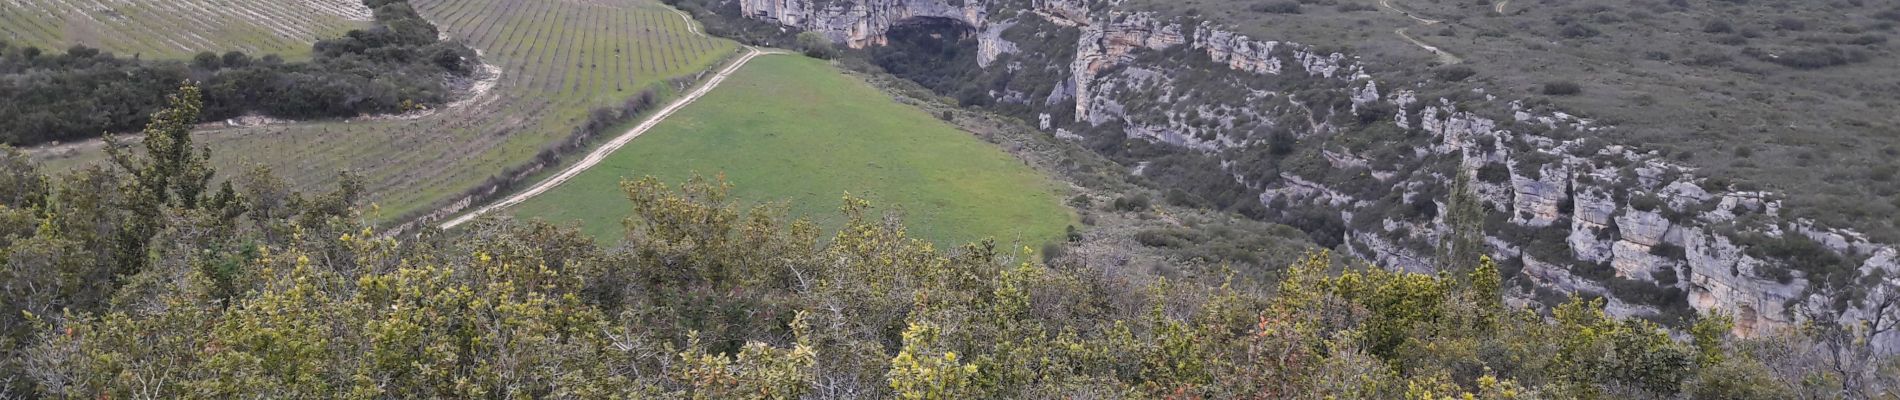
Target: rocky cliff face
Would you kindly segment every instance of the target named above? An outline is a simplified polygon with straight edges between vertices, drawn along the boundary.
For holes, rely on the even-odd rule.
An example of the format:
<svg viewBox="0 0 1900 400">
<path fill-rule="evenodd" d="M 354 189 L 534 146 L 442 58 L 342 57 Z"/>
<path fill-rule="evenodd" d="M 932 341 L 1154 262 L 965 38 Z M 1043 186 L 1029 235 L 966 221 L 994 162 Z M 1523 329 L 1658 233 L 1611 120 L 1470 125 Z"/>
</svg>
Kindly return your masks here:
<svg viewBox="0 0 1900 400">
<path fill-rule="evenodd" d="M 953 20 L 979 30 L 987 27 L 987 9 L 980 1 L 967 1 L 861 0 L 857 1 L 835 0 L 738 0 L 739 7 L 748 17 L 802 30 L 823 33 L 835 41 L 856 48 L 884 44 L 886 32 L 899 25 L 920 18 L 936 18 Z"/>
<path fill-rule="evenodd" d="M 1778 194 L 1733 190 L 1637 148 L 1602 142 L 1590 134 L 1611 128 L 1581 117 L 1486 94 L 1481 89 L 1425 96 L 1414 90 L 1425 84 L 1382 82 L 1350 56 L 1300 44 L 1251 38 L 1213 24 L 1117 10 L 1113 0 L 736 0 L 747 17 L 826 35 L 853 47 L 880 45 L 889 29 L 923 18 L 953 19 L 978 33 L 980 65 L 1014 72 L 1043 66 L 1063 77 L 1056 82 L 1007 82 L 991 92 L 998 102 L 1024 106 L 1044 129 L 1068 139 L 1107 134 L 1171 145 L 1215 160 L 1247 198 L 1283 216 L 1298 210 L 1320 210 L 1346 227 L 1338 239 L 1344 249 L 1382 265 L 1416 271 L 1432 271 L 1437 248 L 1449 230 L 1450 184 L 1461 176 L 1471 182 L 1469 194 L 1485 211 L 1484 229 L 1490 253 L 1519 267 L 1519 302 L 1530 302 L 1547 292 L 1605 294 L 1614 313 L 1650 317 L 1676 309 L 1735 314 L 1738 334 L 1751 335 L 1814 318 L 1862 321 L 1885 311 L 1878 300 L 1900 296 L 1900 251 L 1850 231 L 1829 229 L 1783 216 Z M 1074 43 L 1033 44 L 1058 29 L 1079 30 Z M 1900 348 L 1900 332 L 1876 339 L 1891 352 Z"/>
</svg>

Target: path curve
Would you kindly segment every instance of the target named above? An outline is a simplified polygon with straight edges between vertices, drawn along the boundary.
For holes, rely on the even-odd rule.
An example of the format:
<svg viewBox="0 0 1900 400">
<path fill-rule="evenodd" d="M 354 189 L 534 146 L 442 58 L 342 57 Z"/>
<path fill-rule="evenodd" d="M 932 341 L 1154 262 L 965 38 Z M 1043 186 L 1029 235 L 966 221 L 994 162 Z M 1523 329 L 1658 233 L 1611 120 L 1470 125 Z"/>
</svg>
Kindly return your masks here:
<svg viewBox="0 0 1900 400">
<path fill-rule="evenodd" d="M 689 33 L 702 36 L 707 36 L 702 32 L 701 32 L 696 20 L 693 20 L 690 15 L 676 8 L 669 8 L 675 13 L 679 15 L 686 23 Z"/>
<path fill-rule="evenodd" d="M 1430 19 L 1420 17 L 1408 11 L 1404 10 L 1392 5 L 1389 0 L 1380 0 L 1381 5 L 1386 8 L 1399 13 L 1405 16 L 1418 21 L 1426 25 L 1435 25 L 1441 22 L 1440 20 Z"/>
<path fill-rule="evenodd" d="M 1435 46 L 1433 46 L 1413 37 L 1407 33 L 1408 28 L 1399 28 L 1393 32 L 1402 39 L 1432 53 L 1437 56 L 1440 63 L 1446 65 L 1458 64 L 1464 62 L 1461 58 L 1450 52 Z M 1417 21 L 1426 26 L 1440 25 L 1441 20 L 1424 18 L 1416 15 L 1411 12 L 1392 5 L 1389 0 L 1379 0 L 1381 6 Z M 1497 6 L 1501 8 L 1510 0 L 1506 0 L 1502 3 Z"/>
<path fill-rule="evenodd" d="M 1408 28 L 1401 28 L 1394 31 L 1398 36 L 1407 41 L 1432 53 L 1437 56 L 1441 64 L 1447 65 L 1458 64 L 1464 62 L 1461 58 L 1449 52 L 1435 46 L 1430 45 L 1420 40 L 1413 37 L 1407 33 Z"/>
<path fill-rule="evenodd" d="M 765 55 L 786 54 L 778 51 L 764 51 L 747 45 L 747 52 L 725 68 L 721 70 L 693 91 L 669 104 L 637 125 L 594 150 L 578 162 L 528 189 L 440 224 L 441 229 L 448 230 L 472 221 L 482 216 L 518 204 L 551 190 L 604 161 L 606 157 L 648 131 L 682 108 L 693 103 L 725 81 L 730 76 L 753 59 Z"/>
</svg>

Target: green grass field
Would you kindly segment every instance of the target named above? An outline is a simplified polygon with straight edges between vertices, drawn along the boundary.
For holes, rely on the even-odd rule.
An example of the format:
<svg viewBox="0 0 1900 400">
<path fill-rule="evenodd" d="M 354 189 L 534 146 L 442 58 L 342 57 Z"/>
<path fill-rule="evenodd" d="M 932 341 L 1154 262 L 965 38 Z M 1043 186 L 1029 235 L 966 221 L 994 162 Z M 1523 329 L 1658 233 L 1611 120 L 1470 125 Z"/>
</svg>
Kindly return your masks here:
<svg viewBox="0 0 1900 400">
<path fill-rule="evenodd" d="M 46 0 L 9 0 L 0 3 L 0 40 L 59 52 L 78 43 L 128 56 L 137 55 L 143 58 L 187 58 L 201 51 L 224 52 L 236 50 L 256 55 L 276 54 L 295 59 L 309 56 L 313 43 L 320 39 L 340 36 L 349 30 L 368 26 L 372 12 L 358 0 Z"/>
<path fill-rule="evenodd" d="M 618 184 L 623 180 L 653 175 L 675 186 L 696 173 L 710 177 L 722 173 L 734 186 L 733 197 L 750 203 L 788 201 L 794 216 L 810 217 L 828 229 L 843 223 L 837 210 L 845 193 L 869 199 L 882 209 L 901 211 L 912 234 L 947 247 L 994 237 L 1002 244 L 1038 244 L 1059 238 L 1075 216 L 1063 205 L 1056 184 L 1008 154 L 921 111 L 892 101 L 890 96 L 817 60 L 792 56 L 766 56 L 752 62 L 717 89 L 575 179 L 512 210 L 517 217 L 580 224 L 589 235 L 614 242 L 625 232 L 620 222 L 630 211 Z"/>
<path fill-rule="evenodd" d="M 416 118 L 307 122 L 249 127 L 219 127 L 200 130 L 199 141 L 208 144 L 221 171 L 236 172 L 254 164 L 266 165 L 307 193 L 331 189 L 338 170 L 349 169 L 363 176 L 372 201 L 383 211 L 372 217 L 383 223 L 412 211 L 432 209 L 503 170 L 531 160 L 542 148 L 565 138 L 594 108 L 615 105 L 651 87 L 667 99 L 677 92 L 676 79 L 690 80 L 736 53 L 736 43 L 696 34 L 687 20 L 654 0 L 596 0 L 584 2 L 531 0 L 412 0 L 417 9 L 450 36 L 484 52 L 484 60 L 501 73 L 491 91 L 430 115 Z M 52 169 L 59 170 L 102 161 L 101 151 L 90 148 L 40 157 Z"/>
</svg>

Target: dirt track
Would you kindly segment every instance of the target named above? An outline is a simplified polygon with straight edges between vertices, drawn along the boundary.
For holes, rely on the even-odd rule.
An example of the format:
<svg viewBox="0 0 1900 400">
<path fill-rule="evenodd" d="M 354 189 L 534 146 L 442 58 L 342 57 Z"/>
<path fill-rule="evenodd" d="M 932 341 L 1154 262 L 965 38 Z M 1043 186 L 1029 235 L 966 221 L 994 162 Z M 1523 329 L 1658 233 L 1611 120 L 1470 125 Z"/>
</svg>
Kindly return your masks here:
<svg viewBox="0 0 1900 400">
<path fill-rule="evenodd" d="M 676 8 L 671 10 L 680 16 L 684 20 L 686 21 L 688 32 L 697 35 L 705 36 L 699 29 L 697 22 L 692 19 L 689 15 Z"/>
<path fill-rule="evenodd" d="M 1430 45 L 1413 37 L 1407 33 L 1408 28 L 1403 28 L 1393 31 L 1401 38 L 1438 56 L 1440 63 L 1446 65 L 1458 64 L 1464 61 L 1459 57 L 1435 46 Z"/>
<path fill-rule="evenodd" d="M 525 190 L 471 212 L 463 214 L 440 224 L 441 229 L 448 230 L 469 222 L 486 214 L 518 204 L 548 191 L 597 165 L 612 153 L 651 129 L 679 110 L 694 102 L 718 86 L 739 69 L 758 56 L 784 53 L 772 51 L 764 51 L 747 46 L 747 52 L 693 91 L 672 102 L 634 127 L 601 146 L 573 165 Z"/>
<path fill-rule="evenodd" d="M 1394 31 L 1400 38 L 1432 53 L 1437 56 L 1440 63 L 1445 65 L 1458 64 L 1464 62 L 1461 58 L 1443 49 L 1428 44 L 1406 33 L 1409 28 L 1402 28 Z M 1411 12 L 1392 5 L 1389 0 L 1380 0 L 1380 5 L 1390 10 L 1417 21 L 1426 26 L 1441 24 L 1440 20 L 1424 18 L 1416 15 Z M 1498 9 L 1502 9 L 1509 0 L 1497 4 Z"/>
</svg>

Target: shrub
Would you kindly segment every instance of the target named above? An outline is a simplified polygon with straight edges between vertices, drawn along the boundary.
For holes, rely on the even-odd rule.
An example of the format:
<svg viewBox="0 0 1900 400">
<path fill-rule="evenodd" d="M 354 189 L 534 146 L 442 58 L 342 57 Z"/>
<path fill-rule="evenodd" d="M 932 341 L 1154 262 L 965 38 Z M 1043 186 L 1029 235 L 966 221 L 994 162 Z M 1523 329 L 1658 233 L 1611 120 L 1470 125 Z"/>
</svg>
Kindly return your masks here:
<svg viewBox="0 0 1900 400">
<path fill-rule="evenodd" d="M 1823 47 L 1798 49 L 1779 53 L 1753 49 L 1745 50 L 1745 53 L 1760 59 L 1782 65 L 1799 69 L 1816 69 L 1844 65 L 1867 60 L 1868 56 L 1865 52 L 1854 49 L 1847 49 L 1831 46 Z"/>
<path fill-rule="evenodd" d="M 1846 43 L 1850 44 L 1866 46 L 1888 43 L 1888 37 L 1878 34 L 1864 34 L 1846 40 Z"/>
<path fill-rule="evenodd" d="M 1651 278 L 1660 285 L 1665 286 L 1672 286 L 1678 283 L 1680 278 L 1675 268 L 1671 267 L 1657 269 L 1651 273 Z"/>
<path fill-rule="evenodd" d="M 1475 75 L 1476 71 L 1467 66 L 1459 65 L 1454 65 L 1437 69 L 1435 73 L 1439 79 L 1450 82 L 1459 82 L 1469 78 Z"/>
<path fill-rule="evenodd" d="M 1691 65 L 1700 66 L 1715 66 L 1728 64 L 1732 59 L 1731 55 L 1717 51 L 1709 51 L 1705 52 L 1699 52 L 1695 53 L 1689 57 L 1687 63 Z"/>
<path fill-rule="evenodd" d="M 1131 211 L 1136 212 L 1149 210 L 1151 207 L 1151 201 L 1149 197 L 1144 194 L 1139 194 L 1132 196 L 1125 196 L 1117 198 L 1113 203 L 1113 208 L 1122 211 Z"/>
<path fill-rule="evenodd" d="M 1373 11 L 1377 11 L 1376 7 L 1367 4 L 1353 3 L 1342 3 L 1336 6 L 1336 11 L 1343 13 L 1352 12 Z"/>
<path fill-rule="evenodd" d="M 1686 250 L 1681 246 L 1669 243 L 1660 243 L 1651 247 L 1650 252 L 1652 255 L 1672 259 L 1686 259 Z"/>
<path fill-rule="evenodd" d="M 1165 201 L 1171 205 L 1183 207 L 1196 207 L 1200 206 L 1200 202 L 1195 199 L 1191 194 L 1179 189 L 1169 189 L 1164 196 Z"/>
<path fill-rule="evenodd" d="M 1563 81 L 1545 83 L 1542 89 L 1542 93 L 1546 95 L 1559 96 L 1567 96 L 1580 94 L 1582 90 L 1581 86 L 1575 82 Z"/>
<path fill-rule="evenodd" d="M 1665 308 L 1687 300 L 1679 288 L 1671 287 L 1662 287 L 1649 282 L 1616 277 L 1609 280 L 1606 285 L 1614 297 L 1627 302 Z"/>
<path fill-rule="evenodd" d="M 1138 232 L 1135 236 L 1136 241 L 1144 246 L 1162 248 L 1184 248 L 1191 244 L 1192 240 L 1187 232 L 1176 231 L 1160 229 L 1151 229 Z"/>
<path fill-rule="evenodd" d="M 1560 35 L 1566 38 L 1578 39 L 1599 36 L 1601 32 L 1590 26 L 1578 23 L 1579 24 L 1571 24 L 1566 26 L 1559 31 Z"/>
<path fill-rule="evenodd" d="M 1477 170 L 1476 177 L 1483 182 L 1495 184 L 1501 184 L 1510 181 L 1510 173 L 1508 167 L 1500 163 L 1488 163 Z"/>
<path fill-rule="evenodd" d="M 1711 20 L 1704 24 L 1702 31 L 1706 33 L 1730 33 L 1734 31 L 1733 26 L 1728 21 L 1722 20 Z"/>
<path fill-rule="evenodd" d="M 1050 242 L 1043 245 L 1040 253 L 1043 263 L 1047 265 L 1055 265 L 1055 261 L 1063 258 L 1066 254 L 1066 248 L 1063 244 L 1056 242 Z"/>
<path fill-rule="evenodd" d="M 1250 6 L 1249 10 L 1256 12 L 1275 14 L 1298 14 L 1302 13 L 1301 6 L 1298 2 L 1287 2 L 1283 1 L 1281 2 L 1261 3 Z"/>
<path fill-rule="evenodd" d="M 1633 194 L 1628 200 L 1629 207 L 1636 210 L 1646 212 L 1655 212 L 1667 206 L 1662 200 L 1652 195 L 1646 194 Z"/>
<path fill-rule="evenodd" d="M 806 55 L 814 58 L 825 59 L 830 59 L 836 56 L 837 52 L 832 42 L 822 34 L 817 32 L 803 32 L 796 36 L 796 46 Z"/>
<path fill-rule="evenodd" d="M 1093 207 L 1093 198 L 1083 194 L 1078 194 L 1070 199 L 1068 202 L 1070 206 L 1077 209 L 1086 210 Z"/>
<path fill-rule="evenodd" d="M 1774 23 L 1778 29 L 1792 31 L 1804 31 L 1807 29 L 1807 25 L 1806 21 L 1792 17 L 1784 17 L 1776 20 Z"/>
</svg>

